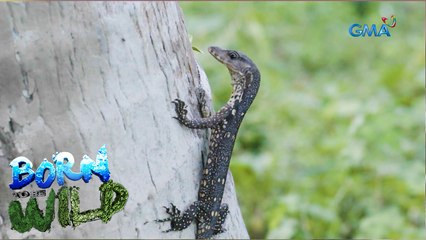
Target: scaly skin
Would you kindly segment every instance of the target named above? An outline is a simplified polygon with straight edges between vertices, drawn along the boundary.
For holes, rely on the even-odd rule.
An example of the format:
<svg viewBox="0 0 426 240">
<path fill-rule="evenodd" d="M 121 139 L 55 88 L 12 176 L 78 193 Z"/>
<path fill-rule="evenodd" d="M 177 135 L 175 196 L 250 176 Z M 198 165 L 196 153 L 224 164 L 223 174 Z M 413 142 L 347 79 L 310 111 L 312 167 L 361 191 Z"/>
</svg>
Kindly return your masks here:
<svg viewBox="0 0 426 240">
<path fill-rule="evenodd" d="M 211 132 L 209 146 L 209 151 L 206 166 L 204 167 L 197 200 L 182 214 L 172 203 L 170 208 L 165 207 L 170 217 L 162 220 L 156 220 L 159 222 L 171 221 L 171 229 L 164 232 L 183 230 L 188 227 L 193 220 L 198 220 L 196 238 L 210 238 L 215 235 L 225 231 L 222 226 L 228 213 L 228 206 L 225 204 L 221 204 L 228 170 L 233 149 L 237 133 L 241 123 L 246 113 L 253 101 L 257 93 L 260 82 L 260 74 L 255 64 L 243 53 L 231 50 L 226 50 L 215 47 L 209 47 L 209 53 L 228 68 L 232 79 L 233 91 L 231 96 L 227 103 L 216 113 L 211 116 L 204 114 L 203 118 L 191 119 L 187 118 L 187 112 L 185 103 L 178 99 L 174 100 L 177 117 L 175 117 L 179 122 L 189 128 L 196 129 L 210 128 Z M 204 91 L 199 93 L 199 101 L 201 105 L 201 109 L 205 109 Z"/>
</svg>

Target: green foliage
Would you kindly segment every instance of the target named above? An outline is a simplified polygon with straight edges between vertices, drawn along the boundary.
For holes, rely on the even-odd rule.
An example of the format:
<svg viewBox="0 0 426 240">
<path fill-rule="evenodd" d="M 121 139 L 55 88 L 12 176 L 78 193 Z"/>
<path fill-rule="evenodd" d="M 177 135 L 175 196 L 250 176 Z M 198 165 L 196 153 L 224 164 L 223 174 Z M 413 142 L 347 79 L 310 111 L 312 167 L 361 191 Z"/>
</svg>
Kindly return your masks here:
<svg viewBox="0 0 426 240">
<path fill-rule="evenodd" d="M 425 21 L 424 3 L 354 2 L 329 3 L 283 2 L 202 2 L 183 2 L 182 6 L 189 33 L 193 35 L 193 43 L 203 49 L 211 45 L 240 50 L 252 58 L 261 71 L 262 79 L 260 91 L 240 130 L 231 165 L 244 218 L 252 238 L 285 238 L 308 239 L 313 238 L 424 239 L 424 158 L 425 154 L 424 141 Z M 206 72 L 213 90 L 216 109 L 226 102 L 231 92 L 228 72 L 208 54 L 196 54 Z M 352 38 L 348 33 L 348 27 L 353 23 L 381 25 L 381 16 L 397 16 L 397 26 L 390 30 L 392 37 Z"/>
</svg>

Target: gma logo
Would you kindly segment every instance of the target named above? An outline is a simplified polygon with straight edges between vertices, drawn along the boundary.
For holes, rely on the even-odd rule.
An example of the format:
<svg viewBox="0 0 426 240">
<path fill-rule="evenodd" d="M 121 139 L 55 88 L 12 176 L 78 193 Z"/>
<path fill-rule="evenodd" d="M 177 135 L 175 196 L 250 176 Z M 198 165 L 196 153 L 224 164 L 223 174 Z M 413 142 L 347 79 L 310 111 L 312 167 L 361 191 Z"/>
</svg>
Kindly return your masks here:
<svg viewBox="0 0 426 240">
<path fill-rule="evenodd" d="M 382 24 L 379 30 L 377 31 L 376 25 L 372 24 L 370 28 L 367 24 L 362 25 L 355 23 L 356 24 L 352 24 L 349 28 L 349 34 L 353 37 L 365 37 L 366 33 L 368 37 L 369 37 L 373 36 L 378 37 L 385 35 L 388 37 L 392 36 L 391 35 L 388 27 L 386 24 Z"/>
</svg>

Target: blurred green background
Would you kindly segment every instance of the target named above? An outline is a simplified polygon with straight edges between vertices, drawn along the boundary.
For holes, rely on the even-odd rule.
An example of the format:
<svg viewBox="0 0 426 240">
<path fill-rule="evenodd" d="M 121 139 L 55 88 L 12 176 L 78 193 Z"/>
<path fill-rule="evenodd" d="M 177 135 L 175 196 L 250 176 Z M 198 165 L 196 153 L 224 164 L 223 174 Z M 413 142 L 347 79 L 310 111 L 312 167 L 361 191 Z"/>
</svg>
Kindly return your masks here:
<svg viewBox="0 0 426 240">
<path fill-rule="evenodd" d="M 207 53 L 207 46 L 214 45 L 243 51 L 252 58 L 261 71 L 262 79 L 260 91 L 240 130 L 230 166 L 237 186 L 238 197 L 247 227 L 252 238 L 286 238 L 307 239 L 314 238 L 425 239 L 425 215 L 424 194 L 425 172 L 424 105 L 425 59 L 425 3 L 353 2 L 330 3 L 284 2 L 181 2 L 188 31 L 192 36 L 192 44 L 205 52 L 196 54 L 210 81 L 216 110 L 228 100 L 231 92 L 230 79 L 227 70 Z M 348 28 L 353 23 L 382 25 L 381 17 L 393 15 L 397 17 L 397 26 L 390 30 L 391 36 L 355 38 L 348 35 Z"/>
</svg>

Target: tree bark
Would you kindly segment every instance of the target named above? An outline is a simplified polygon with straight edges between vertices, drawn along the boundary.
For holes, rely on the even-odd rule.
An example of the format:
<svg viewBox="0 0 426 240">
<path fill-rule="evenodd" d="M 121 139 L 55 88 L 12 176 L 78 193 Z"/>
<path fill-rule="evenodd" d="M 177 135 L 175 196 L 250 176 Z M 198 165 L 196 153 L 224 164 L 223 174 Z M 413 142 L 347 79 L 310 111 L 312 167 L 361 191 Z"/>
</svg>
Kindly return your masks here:
<svg viewBox="0 0 426 240">
<path fill-rule="evenodd" d="M 40 2 L 36 3 L 0 3 L 0 104 L 0 229 L 2 238 L 193 238 L 195 233 L 194 224 L 182 232 L 161 233 L 170 227 L 170 223 L 159 224 L 152 220 L 168 217 L 162 206 L 173 203 L 184 211 L 197 197 L 203 155 L 207 152 L 207 130 L 188 130 L 173 119 L 174 113 L 173 99 L 179 98 L 189 103 L 189 116 L 199 116 L 195 91 L 206 79 L 200 79 L 179 6 L 174 2 L 127 3 L 85 2 Z M 14 199 L 8 185 L 11 181 L 10 161 L 19 156 L 25 156 L 33 162 L 35 169 L 45 157 L 51 161 L 50 156 L 56 152 L 66 151 L 72 153 L 76 160 L 74 171 L 78 172 L 80 159 L 85 153 L 94 159 L 97 151 L 104 143 L 107 147 L 111 179 L 123 185 L 129 191 L 129 198 L 123 211 L 117 212 L 107 224 L 97 221 L 86 223 L 74 228 L 70 227 L 62 228 L 57 221 L 57 203 L 51 230 L 43 233 L 34 229 L 22 234 L 12 230 L 7 210 L 9 202 Z M 227 231 L 217 238 L 249 238 L 237 202 L 232 177 L 229 175 L 223 202 L 229 203 L 230 210 L 225 227 Z M 81 181 L 67 181 L 67 185 L 80 187 L 81 210 L 99 208 L 99 192 L 100 180 L 95 176 L 87 185 Z M 41 209 L 45 208 L 44 198 L 37 198 Z M 33 184 L 25 190 L 38 189 L 37 185 Z M 52 186 L 57 192 L 59 188 L 56 180 Z M 24 207 L 28 200 L 20 200 Z"/>
</svg>

